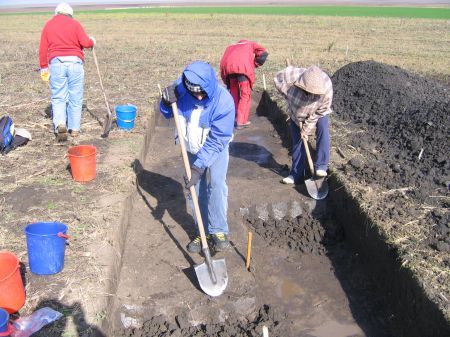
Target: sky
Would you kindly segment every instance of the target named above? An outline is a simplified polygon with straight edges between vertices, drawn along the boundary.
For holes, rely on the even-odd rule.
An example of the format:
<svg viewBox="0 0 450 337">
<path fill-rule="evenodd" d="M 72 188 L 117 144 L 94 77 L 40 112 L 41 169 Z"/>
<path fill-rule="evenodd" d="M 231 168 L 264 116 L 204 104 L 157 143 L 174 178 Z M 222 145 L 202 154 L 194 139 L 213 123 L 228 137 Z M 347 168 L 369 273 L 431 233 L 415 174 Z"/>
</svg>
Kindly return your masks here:
<svg viewBox="0 0 450 337">
<path fill-rule="evenodd" d="M 72 5 L 83 4 L 87 4 L 120 3 L 124 4 L 129 3 L 137 3 L 148 4 L 157 3 L 159 4 L 164 3 L 168 4 L 173 3 L 193 2 L 202 3 L 214 3 L 214 0 L 0 0 L 0 6 L 17 7 L 44 5 L 56 5 L 61 2 L 67 2 Z M 450 3 L 450 0 L 335 0 L 336 3 L 380 4 L 393 4 L 391 3 L 400 4 L 419 4 L 442 3 Z M 244 3 L 274 3 L 274 1 L 252 0 L 218 0 L 222 3 L 230 3 L 230 4 L 239 2 Z M 311 4 L 315 0 L 285 0 L 284 3 L 288 2 L 301 4 L 302 2 Z M 332 3 L 334 0 L 318 0 L 317 3 Z"/>
</svg>

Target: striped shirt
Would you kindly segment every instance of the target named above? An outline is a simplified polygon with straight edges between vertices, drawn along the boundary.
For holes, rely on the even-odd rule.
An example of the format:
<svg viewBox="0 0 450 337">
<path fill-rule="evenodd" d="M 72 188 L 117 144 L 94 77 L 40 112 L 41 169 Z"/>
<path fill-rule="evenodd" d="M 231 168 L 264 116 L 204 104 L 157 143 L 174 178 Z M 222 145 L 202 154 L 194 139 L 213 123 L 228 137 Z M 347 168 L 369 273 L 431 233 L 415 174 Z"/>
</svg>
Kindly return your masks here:
<svg viewBox="0 0 450 337">
<path fill-rule="evenodd" d="M 328 75 L 323 72 L 323 75 L 326 82 L 326 93 L 322 95 L 317 95 L 309 94 L 294 85 L 294 84 L 307 69 L 305 68 L 297 68 L 289 65 L 287 68 L 277 73 L 274 79 L 275 85 L 278 90 L 285 98 L 287 102 L 290 118 L 298 125 L 303 122 L 302 131 L 303 132 L 311 136 L 317 124 L 318 119 L 332 112 L 331 108 L 333 93 L 332 82 Z"/>
</svg>

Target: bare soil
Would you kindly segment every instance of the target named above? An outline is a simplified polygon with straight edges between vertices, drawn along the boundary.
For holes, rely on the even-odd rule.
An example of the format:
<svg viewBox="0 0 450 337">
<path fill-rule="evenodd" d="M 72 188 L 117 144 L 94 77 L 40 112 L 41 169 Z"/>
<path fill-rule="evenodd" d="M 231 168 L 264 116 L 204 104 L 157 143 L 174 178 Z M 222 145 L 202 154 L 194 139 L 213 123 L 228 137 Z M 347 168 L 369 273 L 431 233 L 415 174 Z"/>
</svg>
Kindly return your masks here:
<svg viewBox="0 0 450 337">
<path fill-rule="evenodd" d="M 134 163 L 140 196 L 133 203 L 133 214 L 127 236 L 119 285 L 111 323 L 113 335 L 121 336 L 261 336 L 263 324 L 268 327 L 271 336 L 340 336 L 394 336 L 395 329 L 389 321 L 390 311 L 383 303 L 383 295 L 376 292 L 374 282 L 365 276 L 363 263 L 344 241 L 342 228 L 333 221 L 333 212 L 327 202 L 316 202 L 308 197 L 305 190 L 280 184 L 280 179 L 287 174 L 288 153 L 272 124 L 266 117 L 256 114 L 252 116 L 252 127 L 236 133 L 230 149 L 230 165 L 228 178 L 230 202 L 229 213 L 232 247 L 229 251 L 215 254 L 214 258 L 225 258 L 230 282 L 224 294 L 217 298 L 207 297 L 199 287 L 192 266 L 203 261 L 201 256 L 187 253 L 185 247 L 194 234 L 194 223 L 186 204 L 182 180 L 183 167 L 178 147 L 173 145 L 171 128 L 166 121 L 159 121 L 145 163 Z M 255 231 L 250 272 L 245 269 L 246 240 L 248 231 Z M 261 95 L 256 92 L 253 109 L 261 109 Z"/>
</svg>

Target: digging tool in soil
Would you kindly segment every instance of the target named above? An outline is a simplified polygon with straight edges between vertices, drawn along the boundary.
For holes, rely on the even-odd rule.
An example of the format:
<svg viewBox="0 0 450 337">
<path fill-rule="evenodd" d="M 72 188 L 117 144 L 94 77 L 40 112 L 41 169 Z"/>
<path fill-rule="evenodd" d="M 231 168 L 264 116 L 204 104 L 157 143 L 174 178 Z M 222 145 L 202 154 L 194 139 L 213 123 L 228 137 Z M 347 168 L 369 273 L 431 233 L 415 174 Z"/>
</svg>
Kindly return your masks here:
<svg viewBox="0 0 450 337">
<path fill-rule="evenodd" d="M 201 239 L 202 249 L 206 262 L 195 266 L 194 267 L 200 286 L 205 293 L 213 297 L 221 295 L 227 286 L 228 280 L 225 259 L 212 260 L 205 233 L 196 191 L 195 186 L 190 186 L 190 192 L 195 213 L 195 217 Z M 179 137 L 184 166 L 185 166 L 186 176 L 191 180 L 191 170 L 184 140 L 179 122 L 177 103 L 172 103 L 172 109 L 177 130 Z"/>
<path fill-rule="evenodd" d="M 312 177 L 309 179 L 305 180 L 305 184 L 309 195 L 316 200 L 321 200 L 327 197 L 328 193 L 328 185 L 327 181 L 325 177 L 321 178 L 317 178 L 315 172 L 314 166 L 312 160 L 307 140 L 302 138 L 307 158 L 308 163 Z"/>
<path fill-rule="evenodd" d="M 92 53 L 96 67 L 102 92 L 104 97 L 107 110 L 107 114 L 104 121 L 103 126 L 103 131 L 102 138 L 107 138 L 111 129 L 112 125 L 112 119 L 113 119 L 111 111 L 106 94 L 104 89 L 100 72 L 96 55 L 95 51 L 95 47 L 92 48 Z"/>
</svg>

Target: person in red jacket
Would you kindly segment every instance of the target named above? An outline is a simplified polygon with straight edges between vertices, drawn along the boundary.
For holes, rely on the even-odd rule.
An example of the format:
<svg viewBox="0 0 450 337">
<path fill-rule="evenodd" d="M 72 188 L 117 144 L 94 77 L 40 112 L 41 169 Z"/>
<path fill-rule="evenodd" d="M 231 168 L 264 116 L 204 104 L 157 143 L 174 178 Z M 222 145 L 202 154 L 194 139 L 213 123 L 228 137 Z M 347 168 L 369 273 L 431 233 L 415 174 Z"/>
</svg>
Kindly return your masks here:
<svg viewBox="0 0 450 337">
<path fill-rule="evenodd" d="M 239 40 L 241 41 L 227 47 L 221 60 L 220 65 L 221 77 L 234 99 L 236 110 L 236 128 L 241 129 L 249 126 L 251 123 L 249 119 L 251 104 L 251 93 L 253 85 L 255 81 L 255 68 L 263 65 L 266 60 L 268 53 L 265 48 L 253 41 L 247 40 Z"/>
<path fill-rule="evenodd" d="M 60 3 L 55 10 L 55 16 L 46 23 L 42 31 L 41 35 L 39 51 L 41 75 L 42 80 L 49 82 L 51 91 L 51 96 L 54 130 L 58 141 L 63 141 L 67 140 L 67 133 L 70 132 L 73 137 L 77 136 L 80 130 L 83 94 L 84 88 L 84 70 L 83 66 L 84 60 L 84 48 L 93 48 L 95 43 L 95 39 L 87 35 L 80 23 L 73 18 L 73 9 L 66 3 Z"/>
</svg>

